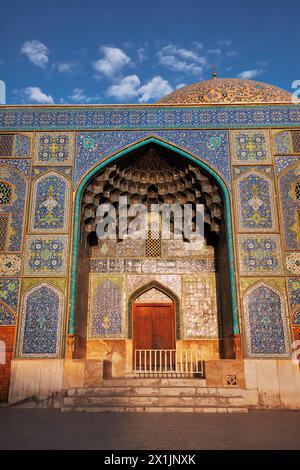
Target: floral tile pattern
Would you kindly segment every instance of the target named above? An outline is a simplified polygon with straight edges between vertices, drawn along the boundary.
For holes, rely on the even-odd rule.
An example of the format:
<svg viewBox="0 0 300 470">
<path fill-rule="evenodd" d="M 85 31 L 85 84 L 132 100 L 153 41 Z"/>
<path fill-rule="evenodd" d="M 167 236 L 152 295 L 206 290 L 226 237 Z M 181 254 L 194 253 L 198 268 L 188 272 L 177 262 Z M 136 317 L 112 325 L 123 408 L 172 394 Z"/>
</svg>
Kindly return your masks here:
<svg viewBox="0 0 300 470">
<path fill-rule="evenodd" d="M 50 165 L 52 164 L 57 165 L 61 164 L 64 165 L 68 164 L 72 164 L 73 152 L 73 137 L 71 133 L 57 133 L 54 132 L 50 133 L 36 133 L 35 150 L 35 154 L 34 158 L 35 164 Z"/>
<path fill-rule="evenodd" d="M 9 325 L 14 325 L 16 321 L 16 314 L 18 306 L 20 280 L 15 278 L 0 278 L 0 326 Z"/>
<path fill-rule="evenodd" d="M 68 231 L 68 222 L 69 208 L 68 204 L 69 198 L 68 182 L 64 177 L 54 172 L 50 172 L 42 176 L 34 182 L 33 189 L 31 228 L 32 232 L 43 232 Z"/>
<path fill-rule="evenodd" d="M 3 241 L 1 244 L 5 246 L 5 251 L 12 252 L 21 251 L 22 247 L 23 233 L 24 213 L 27 190 L 27 183 L 26 178 L 22 175 L 20 171 L 10 166 L 2 165 L 2 160 L 0 163 L 0 181 L 11 185 L 12 191 L 12 196 L 8 204 L 0 204 L 0 216 L 3 214 L 9 214 L 9 215 L 6 227 L 1 235 Z"/>
<path fill-rule="evenodd" d="M 292 323 L 295 324 L 300 324 L 300 277 L 296 278 L 290 278 L 287 280 L 288 286 L 288 293 L 289 299 L 290 309 L 292 313 Z"/>
<path fill-rule="evenodd" d="M 92 294 L 92 299 L 90 304 L 89 323 L 89 338 L 110 337 L 121 337 L 124 335 L 123 328 L 123 299 L 122 290 L 123 282 L 122 277 L 115 276 L 111 276 L 107 278 L 95 275 L 97 276 L 92 276 L 91 282 Z"/>
<path fill-rule="evenodd" d="M 245 130 L 241 131 L 231 131 L 231 144 L 233 163 L 255 163 L 253 164 L 262 163 L 269 163 L 271 160 L 271 152 L 270 147 L 269 136 L 268 131 L 262 131 Z"/>
<path fill-rule="evenodd" d="M 244 297 L 244 302 L 245 320 L 247 336 L 247 348 L 249 357 L 289 357 L 290 351 L 284 297 L 279 291 L 268 285 L 261 282 L 251 287 L 246 293 Z"/>
<path fill-rule="evenodd" d="M 280 239 L 279 235 L 264 235 L 260 234 L 258 235 L 240 235 L 238 241 L 239 253 L 240 273 L 243 274 L 282 274 L 282 267 L 280 243 Z"/>
<path fill-rule="evenodd" d="M 223 176 L 230 186 L 230 175 L 229 152 L 228 133 L 225 131 L 177 131 L 155 131 L 155 133 L 149 133 L 149 131 L 113 132 L 78 132 L 76 140 L 76 154 L 74 184 L 76 186 L 81 177 L 97 163 L 99 163 L 107 157 L 136 142 L 149 137 L 156 137 L 185 150 L 195 155 L 209 164 L 223 175 Z"/>
<path fill-rule="evenodd" d="M 61 343 L 62 321 L 64 300 L 62 292 L 52 285 L 46 282 L 43 282 L 31 288 L 24 296 L 22 306 L 21 320 L 18 345 L 18 357 L 59 357 L 61 352 Z"/>
<path fill-rule="evenodd" d="M 25 264 L 25 274 L 40 274 L 44 275 L 53 274 L 66 274 L 66 262 L 68 251 L 68 244 L 67 237 L 63 235 L 43 236 L 36 236 L 32 235 L 27 237 L 26 257 Z"/>
<path fill-rule="evenodd" d="M 300 164 L 296 165 L 287 170 L 281 177 L 279 181 L 281 204 L 281 209 L 283 217 L 284 233 L 285 248 L 289 250 L 298 250 L 300 247 L 299 229 L 300 225 L 299 219 L 300 215 L 300 198 L 297 191 L 297 183 L 300 183 Z"/>
<path fill-rule="evenodd" d="M 238 222 L 240 230 L 253 231 L 274 231 L 276 226 L 275 221 L 274 193 L 272 183 L 270 179 L 262 174 L 252 171 L 242 175 L 236 182 L 236 189 L 238 216 Z"/>
</svg>

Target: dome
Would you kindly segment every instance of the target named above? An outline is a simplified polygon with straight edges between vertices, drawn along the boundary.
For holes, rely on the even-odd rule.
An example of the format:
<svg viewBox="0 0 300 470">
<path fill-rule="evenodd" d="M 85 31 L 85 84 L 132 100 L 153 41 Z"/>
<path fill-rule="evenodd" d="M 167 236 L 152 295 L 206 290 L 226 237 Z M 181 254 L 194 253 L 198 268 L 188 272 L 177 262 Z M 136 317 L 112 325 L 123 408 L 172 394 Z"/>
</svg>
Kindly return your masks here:
<svg viewBox="0 0 300 470">
<path fill-rule="evenodd" d="M 224 78 L 220 79 L 214 78 L 214 79 L 198 82 L 181 88 L 176 90 L 157 101 L 158 104 L 210 104 L 222 104 L 269 103 L 292 102 L 292 95 L 288 92 L 275 86 L 266 83 L 249 80 Z"/>
</svg>

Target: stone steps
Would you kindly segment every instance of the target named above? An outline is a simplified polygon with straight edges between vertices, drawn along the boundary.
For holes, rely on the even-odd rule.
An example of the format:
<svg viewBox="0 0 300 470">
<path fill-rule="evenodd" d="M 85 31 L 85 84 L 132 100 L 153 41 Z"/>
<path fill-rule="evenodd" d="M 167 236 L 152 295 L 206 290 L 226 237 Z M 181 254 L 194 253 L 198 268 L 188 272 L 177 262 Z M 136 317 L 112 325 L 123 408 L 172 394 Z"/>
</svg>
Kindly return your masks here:
<svg viewBox="0 0 300 470">
<path fill-rule="evenodd" d="M 207 388 L 205 380 L 185 379 L 155 379 L 119 379 L 105 380 L 101 387 L 89 388 L 75 388 L 69 389 L 63 399 L 61 411 L 66 412 L 194 412 L 248 412 L 242 389 L 235 388 Z"/>
<path fill-rule="evenodd" d="M 111 412 L 115 412 L 128 413 L 132 412 L 139 413 L 139 412 L 144 413 L 152 412 L 159 413 L 157 412 L 166 413 L 247 413 L 249 408 L 243 407 L 184 407 L 180 406 L 172 407 L 160 407 L 154 406 L 150 407 L 146 406 L 142 407 L 135 406 L 127 407 L 116 406 L 96 407 L 85 407 L 72 407 L 74 408 L 62 407 L 61 410 L 63 412 L 84 413 L 95 412 L 93 413 Z"/>
</svg>

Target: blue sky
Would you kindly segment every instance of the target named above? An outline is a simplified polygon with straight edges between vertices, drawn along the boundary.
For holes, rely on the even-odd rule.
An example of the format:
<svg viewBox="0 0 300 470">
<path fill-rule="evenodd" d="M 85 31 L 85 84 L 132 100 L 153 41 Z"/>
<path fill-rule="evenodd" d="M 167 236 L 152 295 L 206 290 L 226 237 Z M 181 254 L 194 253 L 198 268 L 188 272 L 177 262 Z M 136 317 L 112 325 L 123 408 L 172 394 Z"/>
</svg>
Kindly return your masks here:
<svg viewBox="0 0 300 470">
<path fill-rule="evenodd" d="M 268 82 L 291 91 L 291 82 L 300 79 L 299 47 L 300 43 L 300 2 L 292 0 L 241 0 L 237 1 L 201 0 L 122 0 L 0 0 L 0 80 L 5 80 L 7 91 L 6 104 L 151 103 L 180 86 L 211 78 L 211 64 L 214 64 L 219 77 L 240 77 Z"/>
</svg>

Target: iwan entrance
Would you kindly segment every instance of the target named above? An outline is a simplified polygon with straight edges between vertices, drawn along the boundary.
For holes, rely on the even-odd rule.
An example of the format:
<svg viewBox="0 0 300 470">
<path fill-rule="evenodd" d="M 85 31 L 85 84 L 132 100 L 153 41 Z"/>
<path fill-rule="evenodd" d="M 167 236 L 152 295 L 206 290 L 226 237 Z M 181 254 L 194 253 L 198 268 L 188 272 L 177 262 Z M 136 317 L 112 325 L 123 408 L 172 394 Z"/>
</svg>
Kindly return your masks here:
<svg viewBox="0 0 300 470">
<path fill-rule="evenodd" d="M 130 153 L 104 168 L 92 177 L 83 192 L 80 217 L 80 239 L 77 263 L 77 290 L 75 320 L 75 357 L 102 360 L 104 364 L 104 374 L 108 377 L 121 377 L 127 374 L 142 373 L 186 373 L 189 367 L 196 368 L 199 363 L 208 359 L 234 358 L 232 327 L 232 305 L 224 204 L 221 190 L 215 180 L 198 165 L 170 150 L 152 143 Z M 153 204 L 190 204 L 193 209 L 192 225 L 195 225 L 195 204 L 204 204 L 204 235 L 201 240 L 188 240 L 183 236 L 179 239 L 175 237 L 177 226 L 171 218 L 171 229 L 173 236 L 168 240 L 162 238 L 159 224 L 155 238 L 150 234 L 144 239 L 108 238 L 104 240 L 97 237 L 97 208 L 102 204 L 112 204 L 117 212 L 119 196 L 127 196 L 128 209 L 134 204 L 142 204 L 149 208 Z"/>
</svg>

